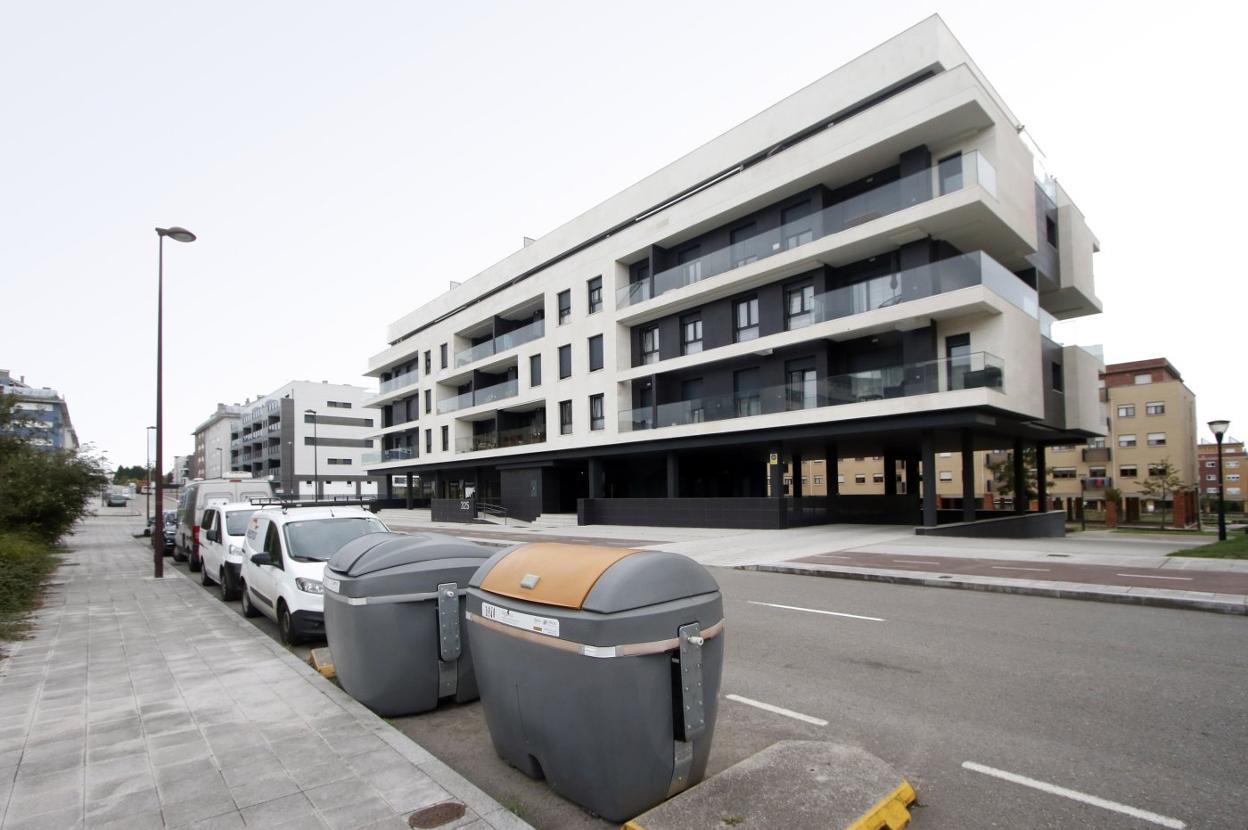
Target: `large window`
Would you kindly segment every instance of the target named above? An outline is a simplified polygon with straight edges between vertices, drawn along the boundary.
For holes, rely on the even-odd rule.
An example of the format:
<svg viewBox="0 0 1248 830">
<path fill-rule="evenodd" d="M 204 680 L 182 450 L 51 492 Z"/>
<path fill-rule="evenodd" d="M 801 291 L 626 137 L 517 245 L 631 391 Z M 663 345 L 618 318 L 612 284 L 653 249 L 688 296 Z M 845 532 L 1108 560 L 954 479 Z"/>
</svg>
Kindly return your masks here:
<svg viewBox="0 0 1248 830">
<path fill-rule="evenodd" d="M 589 371 L 593 372 L 602 369 L 604 364 L 603 347 L 603 335 L 596 335 L 588 339 L 589 355 Z"/>
<path fill-rule="evenodd" d="M 961 152 L 943 159 L 938 162 L 939 191 L 941 195 L 960 190 L 963 186 L 963 168 Z"/>
<path fill-rule="evenodd" d="M 567 344 L 559 347 L 558 351 L 559 371 L 559 379 L 565 379 L 571 376 L 572 372 L 572 362 L 571 345 Z"/>
<path fill-rule="evenodd" d="M 734 229 L 730 233 L 730 256 L 733 267 L 739 267 L 754 262 L 759 258 L 756 252 L 753 241 L 756 231 L 756 224 L 752 222 Z"/>
<path fill-rule="evenodd" d="M 530 386 L 535 387 L 540 386 L 542 381 L 541 372 L 541 354 L 536 354 L 529 357 L 530 371 Z"/>
<path fill-rule="evenodd" d="M 602 277 L 597 276 L 588 280 L 588 313 L 593 314 L 602 310 L 603 306 Z"/>
<path fill-rule="evenodd" d="M 1126 404 L 1117 406 L 1117 417 L 1122 418 L 1135 417 L 1135 404 Z"/>
<path fill-rule="evenodd" d="M 760 371 L 756 368 L 734 371 L 734 393 L 735 409 L 737 417 L 753 416 L 761 414 L 761 386 Z"/>
<path fill-rule="evenodd" d="M 1163 415 L 1166 411 L 1164 402 L 1156 401 L 1158 402 L 1146 402 L 1146 415 L 1152 416 Z"/>
<path fill-rule="evenodd" d="M 759 338 L 759 302 L 757 297 L 752 297 L 734 302 L 734 336 L 735 342 L 742 342 Z"/>
<path fill-rule="evenodd" d="M 1166 432 L 1154 432 L 1147 434 L 1147 445 L 1151 447 L 1156 447 L 1165 446 L 1167 442 Z"/>
<path fill-rule="evenodd" d="M 444 343 L 440 345 L 440 369 L 448 369 L 448 345 Z"/>
<path fill-rule="evenodd" d="M 643 328 L 640 334 L 641 360 L 643 364 L 657 363 L 660 358 L 660 335 L 658 325 Z"/>
<path fill-rule="evenodd" d="M 704 405 L 702 398 L 703 394 L 703 381 L 700 377 L 681 381 L 681 400 L 688 404 L 690 422 L 703 422 L 705 418 Z"/>
<path fill-rule="evenodd" d="M 568 400 L 559 402 L 560 424 L 560 434 L 570 434 L 572 431 L 572 400 Z"/>
<path fill-rule="evenodd" d="M 782 210 L 782 226 L 781 230 L 784 248 L 788 250 L 810 242 L 814 239 L 813 224 L 813 207 L 810 199 Z"/>
<path fill-rule="evenodd" d="M 700 353 L 703 349 L 702 321 L 699 313 L 681 317 L 681 355 L 686 355 Z"/>
<path fill-rule="evenodd" d="M 786 405 L 789 410 L 813 408 L 817 406 L 817 391 L 816 370 L 811 366 L 789 365 L 786 369 Z"/>
<path fill-rule="evenodd" d="M 557 319 L 558 325 L 563 325 L 570 319 L 571 313 L 571 290 L 565 290 L 558 293 L 557 297 L 558 309 L 558 314 Z"/>
<path fill-rule="evenodd" d="M 590 426 L 591 430 L 601 430 L 605 428 L 605 407 L 603 394 L 596 394 L 589 397 L 590 411 Z"/>
<path fill-rule="evenodd" d="M 1073 479 L 1077 477 L 1077 472 L 1076 468 L 1070 467 L 1060 467 L 1058 468 L 1053 468 L 1053 477 L 1056 479 Z"/>
<path fill-rule="evenodd" d="M 691 283 L 700 280 L 702 275 L 701 245 L 695 244 L 679 250 L 676 255 L 676 261 L 682 272 L 685 283 Z"/>
<path fill-rule="evenodd" d="M 1120 465 L 1119 470 L 1119 476 L 1122 478 L 1138 478 L 1138 469 L 1137 465 Z"/>
<path fill-rule="evenodd" d="M 948 362 L 948 390 L 957 390 L 965 388 L 965 376 L 971 368 L 970 334 L 966 333 L 946 337 L 946 347 Z"/>
<path fill-rule="evenodd" d="M 811 325 L 814 321 L 813 311 L 814 301 L 814 288 L 812 283 L 787 288 L 785 292 L 786 304 L 786 330 L 792 330 L 801 328 Z"/>
<path fill-rule="evenodd" d="M 1121 448 L 1131 448 L 1137 446 L 1137 436 L 1134 434 L 1123 434 L 1118 436 L 1118 446 Z"/>
</svg>

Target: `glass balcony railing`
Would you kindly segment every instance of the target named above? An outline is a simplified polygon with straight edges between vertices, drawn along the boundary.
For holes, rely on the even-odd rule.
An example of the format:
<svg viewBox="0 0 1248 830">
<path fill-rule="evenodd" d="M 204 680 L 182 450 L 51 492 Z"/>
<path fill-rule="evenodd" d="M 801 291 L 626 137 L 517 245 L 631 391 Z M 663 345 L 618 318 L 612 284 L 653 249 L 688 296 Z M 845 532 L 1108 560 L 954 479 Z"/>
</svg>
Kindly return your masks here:
<svg viewBox="0 0 1248 830">
<path fill-rule="evenodd" d="M 544 320 L 539 319 L 522 327 L 498 336 L 490 340 L 456 353 L 455 358 L 455 367 L 458 368 L 540 338 L 544 335 Z"/>
<path fill-rule="evenodd" d="M 416 447 L 401 447 L 375 452 L 363 453 L 361 457 L 361 465 L 366 466 L 389 462 L 413 459 L 419 457 Z"/>
<path fill-rule="evenodd" d="M 977 388 L 1004 390 L 1004 368 L 1002 359 L 986 352 L 977 352 L 964 356 L 848 373 L 817 380 L 811 377 L 802 382 L 738 392 L 732 395 L 711 396 L 622 411 L 619 422 L 620 431 L 625 432 L 756 416 L 949 391 Z"/>
<path fill-rule="evenodd" d="M 486 434 L 463 437 L 456 439 L 456 452 L 461 453 L 491 450 L 544 442 L 546 438 L 545 426 L 539 427 L 528 427 L 499 431 Z"/>
<path fill-rule="evenodd" d="M 438 414 L 443 414 L 493 402 L 499 400 L 516 396 L 519 389 L 518 380 L 511 380 L 438 401 L 437 408 Z"/>
<path fill-rule="evenodd" d="M 795 248 L 813 241 L 871 221 L 934 198 L 978 185 L 996 198 L 996 173 L 991 164 L 977 151 L 961 155 L 959 164 L 943 163 L 887 183 L 775 228 L 764 230 L 676 266 L 656 273 L 648 280 L 623 286 L 617 290 L 617 307 L 626 307 Z"/>
<path fill-rule="evenodd" d="M 417 384 L 419 380 L 418 372 L 413 371 L 405 374 L 399 375 L 388 380 L 380 382 L 377 393 L 376 394 L 380 396 L 409 386 L 413 386 Z"/>
</svg>

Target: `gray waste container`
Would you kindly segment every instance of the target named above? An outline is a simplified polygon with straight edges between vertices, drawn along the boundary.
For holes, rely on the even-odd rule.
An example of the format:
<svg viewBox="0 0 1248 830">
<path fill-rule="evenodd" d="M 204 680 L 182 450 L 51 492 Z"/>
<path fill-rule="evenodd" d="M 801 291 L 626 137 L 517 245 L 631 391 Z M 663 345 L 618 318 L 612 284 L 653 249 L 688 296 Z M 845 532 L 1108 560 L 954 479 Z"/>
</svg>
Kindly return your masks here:
<svg viewBox="0 0 1248 830">
<path fill-rule="evenodd" d="M 463 596 L 472 573 L 497 550 L 439 534 L 376 533 L 357 538 L 342 547 L 328 562 L 323 581 L 325 629 L 334 665 L 343 689 L 382 717 L 409 714 L 434 709 L 441 698 L 453 697 L 458 703 L 477 699 L 478 693 L 467 642 L 462 636 Z"/>
<path fill-rule="evenodd" d="M 715 720 L 723 657 L 723 610 L 718 584 L 704 567 L 679 554 L 542 543 L 524 545 L 495 554 L 472 578 L 467 598 L 468 633 L 488 727 L 498 755 L 531 777 L 546 779 L 552 790 L 610 821 L 625 822 L 704 777 Z"/>
</svg>

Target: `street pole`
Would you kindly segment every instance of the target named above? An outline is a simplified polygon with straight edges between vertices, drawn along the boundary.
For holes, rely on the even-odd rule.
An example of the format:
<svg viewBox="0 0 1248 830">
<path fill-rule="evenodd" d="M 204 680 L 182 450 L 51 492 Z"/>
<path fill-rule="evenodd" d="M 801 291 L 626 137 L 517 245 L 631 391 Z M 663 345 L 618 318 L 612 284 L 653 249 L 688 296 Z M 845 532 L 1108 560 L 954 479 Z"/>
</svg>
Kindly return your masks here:
<svg viewBox="0 0 1248 830">
<path fill-rule="evenodd" d="M 193 242 L 196 238 L 194 234 L 182 228 L 176 226 L 168 228 L 155 228 L 158 235 L 158 298 L 157 343 L 156 398 L 156 467 L 160 468 L 163 455 L 163 239 L 168 236 L 179 242 Z M 153 556 L 154 578 L 163 578 L 164 536 L 162 523 L 161 532 L 153 533 Z M 163 513 L 163 477 L 159 468 L 155 476 L 155 498 L 157 509 Z"/>
<path fill-rule="evenodd" d="M 319 460 L 318 428 L 317 425 L 317 412 L 313 409 L 307 409 L 304 413 L 312 415 L 314 459 L 314 501 L 320 501 Z"/>
<path fill-rule="evenodd" d="M 144 489 L 146 501 L 145 512 L 148 523 L 150 526 L 151 514 L 151 446 L 151 431 L 155 428 L 152 426 L 148 426 L 145 431 L 145 449 L 147 456 L 145 475 Z"/>
<path fill-rule="evenodd" d="M 1225 541 L 1227 537 L 1225 517 L 1225 508 L 1224 493 L 1225 485 L 1223 467 L 1223 438 L 1229 428 L 1229 421 L 1212 421 L 1207 424 L 1214 435 L 1217 446 L 1218 494 L 1218 541 Z"/>
</svg>

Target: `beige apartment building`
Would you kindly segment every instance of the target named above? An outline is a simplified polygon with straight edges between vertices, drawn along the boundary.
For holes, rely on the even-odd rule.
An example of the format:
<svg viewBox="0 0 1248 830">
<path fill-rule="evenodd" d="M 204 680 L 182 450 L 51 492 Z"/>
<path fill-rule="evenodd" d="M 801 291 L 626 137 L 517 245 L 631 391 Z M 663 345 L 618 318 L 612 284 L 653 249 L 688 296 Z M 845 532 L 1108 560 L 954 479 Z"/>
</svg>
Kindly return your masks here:
<svg viewBox="0 0 1248 830">
<path fill-rule="evenodd" d="M 1095 508 L 1102 507 L 1106 487 L 1117 487 L 1124 495 L 1126 517 L 1159 510 L 1158 500 L 1146 493 L 1143 484 L 1166 461 L 1175 466 L 1185 486 L 1198 483 L 1195 396 L 1184 383 L 1178 370 L 1164 358 L 1107 365 L 1101 377 L 1101 396 L 1108 409 L 1107 435 L 1083 445 L 1052 445 L 1044 448 L 1044 465 L 1050 470 L 1048 494 L 1058 508 L 1077 502 L 1081 495 Z M 839 493 L 855 495 L 884 494 L 886 475 L 883 456 L 842 458 L 838 465 Z M 1013 500 L 995 494 L 993 467 L 1009 459 L 1005 449 L 975 453 L 975 489 L 983 509 L 1001 508 Z M 960 506 L 962 465 L 960 453 L 936 453 L 937 492 L 943 509 Z M 1244 498 L 1248 459 L 1243 457 L 1243 444 L 1239 444 L 1239 456 L 1232 456 L 1230 444 L 1224 445 L 1224 462 L 1236 464 L 1226 469 L 1228 502 Z M 803 461 L 803 492 L 813 495 L 826 494 L 827 471 L 824 459 Z M 1202 493 L 1216 492 L 1216 469 L 1210 467 L 1202 444 L 1199 470 Z M 897 467 L 897 493 L 907 492 L 904 467 Z M 785 469 L 786 489 L 791 486 L 792 466 Z M 1216 468 L 1216 447 L 1209 444 L 1210 451 Z"/>
<path fill-rule="evenodd" d="M 1228 512 L 1243 512 L 1245 503 L 1245 495 L 1248 491 L 1248 453 L 1243 442 L 1228 437 L 1223 440 L 1222 448 L 1224 496 Z M 1198 447 L 1198 462 L 1201 502 L 1206 510 L 1215 510 L 1218 491 L 1218 456 L 1216 443 L 1201 443 Z"/>
</svg>

